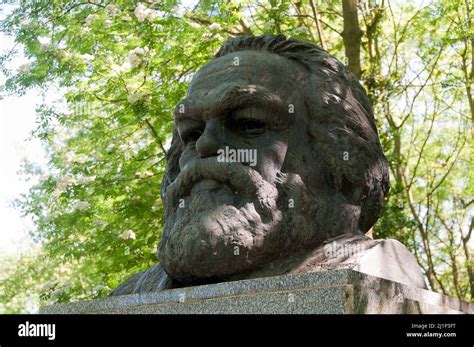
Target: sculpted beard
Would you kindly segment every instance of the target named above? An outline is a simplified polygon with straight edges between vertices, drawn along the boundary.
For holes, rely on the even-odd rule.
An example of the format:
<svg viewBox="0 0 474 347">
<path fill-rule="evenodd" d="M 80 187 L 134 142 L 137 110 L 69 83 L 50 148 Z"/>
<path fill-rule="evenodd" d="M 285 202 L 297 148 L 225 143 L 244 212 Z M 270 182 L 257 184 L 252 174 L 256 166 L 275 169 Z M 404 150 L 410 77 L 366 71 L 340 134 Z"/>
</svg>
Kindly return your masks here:
<svg viewBox="0 0 474 347">
<path fill-rule="evenodd" d="M 199 159 L 189 163 L 166 189 L 165 198 L 166 204 L 164 234 L 159 246 L 159 259 L 166 272 L 174 279 L 183 283 L 199 280 L 223 280 L 255 269 L 282 255 L 282 250 L 289 252 L 307 242 L 307 235 L 315 234 L 304 229 L 309 226 L 302 222 L 302 216 L 297 213 L 302 204 L 306 205 L 311 200 L 299 176 L 293 174 L 289 175 L 278 173 L 275 186 L 268 182 L 255 170 L 240 163 L 226 163 L 218 162 L 216 156 L 204 159 Z M 285 236 L 279 235 L 279 230 L 289 230 Z M 289 208 L 290 202 L 294 202 L 294 208 Z M 304 237 L 298 239 L 299 234 Z"/>
</svg>

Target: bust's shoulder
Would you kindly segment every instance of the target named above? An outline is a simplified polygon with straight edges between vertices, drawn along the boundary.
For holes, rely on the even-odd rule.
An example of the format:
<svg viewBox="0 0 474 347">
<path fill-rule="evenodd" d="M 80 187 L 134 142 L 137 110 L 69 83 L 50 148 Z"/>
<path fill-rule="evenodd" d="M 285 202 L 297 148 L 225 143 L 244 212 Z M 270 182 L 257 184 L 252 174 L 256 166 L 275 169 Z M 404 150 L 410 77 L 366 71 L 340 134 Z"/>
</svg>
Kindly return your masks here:
<svg viewBox="0 0 474 347">
<path fill-rule="evenodd" d="M 122 283 L 111 292 L 108 296 L 113 296 L 126 295 L 140 293 L 145 293 L 154 292 L 171 288 L 171 280 L 160 264 L 157 264 L 152 267 L 146 271 L 140 272 L 132 276 Z"/>
<path fill-rule="evenodd" d="M 362 253 L 355 270 L 375 276 L 387 279 L 409 285 L 422 288 L 427 288 L 422 271 L 415 257 L 407 248 L 407 247 L 397 240 L 393 239 L 373 240 L 373 247 Z"/>
<path fill-rule="evenodd" d="M 384 239 L 374 240 L 364 235 L 343 235 L 329 240 L 312 252 L 312 253 L 305 262 L 292 272 L 297 273 L 344 269 L 351 269 L 374 276 L 390 280 L 404 284 L 421 288 L 426 288 L 423 273 L 413 254 L 400 242 L 394 239 Z"/>
</svg>

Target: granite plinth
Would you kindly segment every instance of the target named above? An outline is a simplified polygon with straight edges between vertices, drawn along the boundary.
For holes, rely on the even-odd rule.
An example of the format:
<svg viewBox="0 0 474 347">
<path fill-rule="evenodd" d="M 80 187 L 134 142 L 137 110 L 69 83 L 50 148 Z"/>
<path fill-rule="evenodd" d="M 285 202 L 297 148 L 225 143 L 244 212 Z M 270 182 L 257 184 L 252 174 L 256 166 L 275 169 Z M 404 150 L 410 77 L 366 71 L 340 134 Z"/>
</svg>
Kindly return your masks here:
<svg viewBox="0 0 474 347">
<path fill-rule="evenodd" d="M 410 313 L 415 314 L 446 313 L 474 313 L 474 304 L 460 301 L 423 289 L 380 278 L 349 269 L 338 270 L 253 279 L 160 291 L 155 293 L 126 295 L 81 302 L 54 305 L 41 308 L 40 313 L 49 314 L 359 314 L 376 313 L 399 314 Z"/>
</svg>

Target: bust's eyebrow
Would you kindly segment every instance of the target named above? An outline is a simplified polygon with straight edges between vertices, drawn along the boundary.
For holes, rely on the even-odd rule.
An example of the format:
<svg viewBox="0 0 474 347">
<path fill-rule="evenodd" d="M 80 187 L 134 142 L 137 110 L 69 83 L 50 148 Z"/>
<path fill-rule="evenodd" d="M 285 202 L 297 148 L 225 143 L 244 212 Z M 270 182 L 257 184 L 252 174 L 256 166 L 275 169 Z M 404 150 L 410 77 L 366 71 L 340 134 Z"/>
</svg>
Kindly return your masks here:
<svg viewBox="0 0 474 347">
<path fill-rule="evenodd" d="M 280 96 L 262 87 L 258 87 L 254 85 L 250 85 L 245 87 L 235 87 L 226 91 L 222 97 L 214 104 L 209 106 L 204 109 L 201 102 L 194 102 L 194 100 L 190 98 L 183 99 L 176 107 L 174 111 L 175 120 L 178 122 L 188 118 L 192 119 L 196 116 L 205 112 L 213 116 L 222 112 L 227 112 L 251 106 L 260 106 L 275 112 L 289 107 L 284 103 Z"/>
<path fill-rule="evenodd" d="M 219 110 L 234 110 L 250 106 L 260 106 L 271 109 L 274 111 L 285 107 L 280 96 L 262 87 L 258 87 L 250 84 L 249 86 L 236 88 L 232 89 L 225 93 L 219 102 Z"/>
</svg>

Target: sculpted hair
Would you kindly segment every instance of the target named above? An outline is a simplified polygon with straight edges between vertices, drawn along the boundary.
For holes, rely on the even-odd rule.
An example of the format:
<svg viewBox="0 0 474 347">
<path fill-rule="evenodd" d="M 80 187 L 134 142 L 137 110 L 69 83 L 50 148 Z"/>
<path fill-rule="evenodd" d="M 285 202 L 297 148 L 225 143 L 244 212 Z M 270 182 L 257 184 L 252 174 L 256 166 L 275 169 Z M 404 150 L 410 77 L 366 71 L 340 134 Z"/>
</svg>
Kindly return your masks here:
<svg viewBox="0 0 474 347">
<path fill-rule="evenodd" d="M 389 172 L 388 165 L 380 144 L 371 106 L 364 89 L 357 80 L 343 64 L 316 45 L 280 35 L 262 35 L 260 36 L 240 36 L 230 39 L 223 44 L 214 59 L 236 52 L 252 50 L 269 52 L 291 60 L 298 64 L 308 72 L 304 97 L 309 119 L 309 133 L 312 139 L 312 162 L 320 166 L 314 168 L 319 186 L 329 186 L 326 195 L 335 200 L 334 207 L 343 205 L 358 206 L 358 213 L 350 219 L 356 219 L 357 227 L 360 232 L 365 232 L 373 226 L 378 218 L 383 206 L 383 200 L 389 189 Z M 168 165 L 162 184 L 162 198 L 167 187 L 179 173 L 179 158 L 183 149 L 175 127 L 171 147 L 167 154 Z M 333 230 L 330 234 L 338 234 L 337 230 Z M 342 214 L 336 218 L 345 219 Z"/>
</svg>

